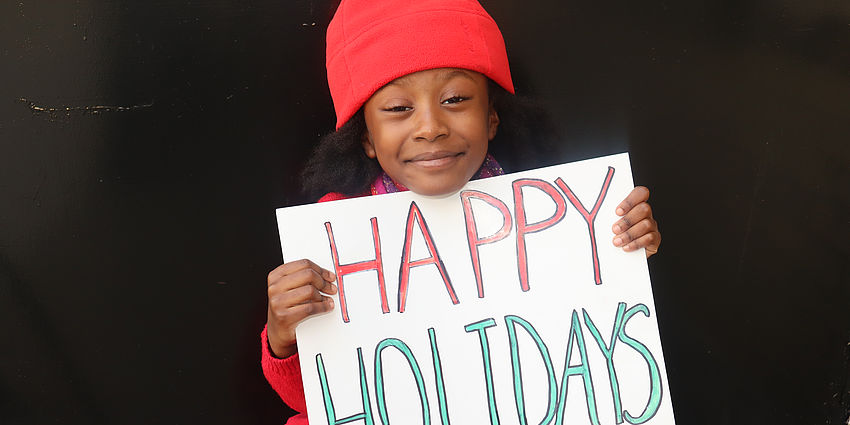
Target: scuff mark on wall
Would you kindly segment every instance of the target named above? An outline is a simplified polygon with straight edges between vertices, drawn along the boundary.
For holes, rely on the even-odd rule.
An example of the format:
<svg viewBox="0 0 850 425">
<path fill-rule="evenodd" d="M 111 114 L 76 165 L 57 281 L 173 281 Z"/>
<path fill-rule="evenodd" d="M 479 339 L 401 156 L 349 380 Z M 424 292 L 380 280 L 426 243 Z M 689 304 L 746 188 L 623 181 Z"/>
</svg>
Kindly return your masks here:
<svg viewBox="0 0 850 425">
<path fill-rule="evenodd" d="M 748 245 L 752 230 L 754 217 L 757 213 L 757 209 L 764 203 L 764 199 L 759 199 L 760 193 L 766 180 L 766 176 L 770 163 L 771 146 L 769 140 L 764 142 L 758 160 L 753 181 L 753 189 L 749 204 L 749 208 L 747 216 L 747 221 L 745 225 L 743 238 L 741 244 L 741 249 L 738 258 L 737 270 L 735 275 L 736 279 L 740 278 L 745 264 L 745 260 L 748 253 Z"/>
<path fill-rule="evenodd" d="M 52 114 L 63 113 L 68 114 L 74 112 L 81 112 L 85 114 L 97 114 L 109 112 L 125 112 L 148 108 L 154 105 L 153 101 L 144 104 L 130 105 L 126 106 L 104 105 L 65 106 L 46 106 L 42 105 L 23 97 L 17 100 L 27 105 L 32 112 L 38 114 L 45 113 Z"/>
</svg>

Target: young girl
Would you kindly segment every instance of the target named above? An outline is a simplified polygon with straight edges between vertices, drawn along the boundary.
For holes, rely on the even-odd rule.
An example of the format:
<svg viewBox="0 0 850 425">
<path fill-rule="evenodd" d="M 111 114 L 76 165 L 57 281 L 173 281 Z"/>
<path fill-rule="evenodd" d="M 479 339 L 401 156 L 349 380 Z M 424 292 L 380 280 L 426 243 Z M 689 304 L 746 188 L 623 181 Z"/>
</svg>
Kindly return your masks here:
<svg viewBox="0 0 850 425">
<path fill-rule="evenodd" d="M 327 77 L 337 116 L 337 131 L 323 138 L 305 169 L 306 190 L 321 195 L 320 202 L 408 190 L 425 195 L 453 194 L 470 180 L 504 174 L 496 158 L 511 160 L 527 153 L 541 122 L 515 97 L 504 42 L 496 23 L 475 0 L 343 0 L 327 30 Z M 334 274 L 305 259 L 282 264 L 268 275 L 268 323 L 262 334 L 262 366 L 269 383 L 289 406 L 300 412 L 286 423 L 293 425 L 308 424 L 295 337 L 295 326 L 307 317 L 334 309 L 331 296 L 337 292 Z M 612 227 L 614 245 L 629 251 L 646 247 L 647 257 L 657 252 L 661 236 L 648 204 L 649 190 L 639 186 L 617 207 L 616 214 L 622 217 Z"/>
</svg>

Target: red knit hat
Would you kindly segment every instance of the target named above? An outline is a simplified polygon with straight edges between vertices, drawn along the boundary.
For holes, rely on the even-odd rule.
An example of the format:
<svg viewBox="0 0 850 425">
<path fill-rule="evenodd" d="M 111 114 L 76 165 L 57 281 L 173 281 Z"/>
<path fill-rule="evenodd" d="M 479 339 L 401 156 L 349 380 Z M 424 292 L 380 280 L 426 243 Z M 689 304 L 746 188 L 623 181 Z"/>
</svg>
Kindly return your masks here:
<svg viewBox="0 0 850 425">
<path fill-rule="evenodd" d="M 327 56 L 326 61 L 328 81 L 337 116 L 336 129 L 340 128 L 378 89 L 395 79 L 417 71 L 447 67 L 468 69 L 484 74 L 509 92 L 514 93 L 504 42 L 496 23 L 476 0 L 343 0 L 330 23 L 327 32 Z"/>
</svg>

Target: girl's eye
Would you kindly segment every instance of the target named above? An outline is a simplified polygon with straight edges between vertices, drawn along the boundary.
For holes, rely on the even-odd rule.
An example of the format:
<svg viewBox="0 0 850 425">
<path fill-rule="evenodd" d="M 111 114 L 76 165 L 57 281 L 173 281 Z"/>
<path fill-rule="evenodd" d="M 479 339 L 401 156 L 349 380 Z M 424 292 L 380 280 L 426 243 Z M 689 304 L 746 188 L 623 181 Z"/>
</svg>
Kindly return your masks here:
<svg viewBox="0 0 850 425">
<path fill-rule="evenodd" d="M 407 106 L 391 106 L 383 109 L 384 111 L 389 112 L 405 112 L 410 110 L 411 108 Z"/>
<path fill-rule="evenodd" d="M 447 99 L 442 102 L 444 104 L 454 104 L 462 102 L 469 99 L 470 98 L 459 96 L 454 96 L 452 97 Z"/>
</svg>

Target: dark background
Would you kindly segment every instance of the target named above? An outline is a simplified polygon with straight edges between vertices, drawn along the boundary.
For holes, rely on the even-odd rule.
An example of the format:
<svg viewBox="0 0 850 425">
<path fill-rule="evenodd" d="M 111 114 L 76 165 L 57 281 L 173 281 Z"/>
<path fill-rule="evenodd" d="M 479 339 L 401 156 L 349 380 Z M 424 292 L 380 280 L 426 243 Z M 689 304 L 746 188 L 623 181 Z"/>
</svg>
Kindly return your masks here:
<svg viewBox="0 0 850 425">
<path fill-rule="evenodd" d="M 299 194 L 297 172 L 319 135 L 332 129 L 334 118 L 324 74 L 324 31 L 336 4 L 332 1 L 283 0 L 79 1 L 47 2 L 12 0 L 0 2 L 0 424 L 282 423 L 288 411 L 263 379 L 259 364 L 259 333 L 265 321 L 265 274 L 282 261 L 273 208 L 310 201 Z M 793 424 L 844 424 L 850 410 L 850 142 L 850 4 L 846 1 L 719 0 L 715 1 L 484 0 L 484 4 L 504 31 L 518 92 L 538 97 L 554 116 L 563 136 L 558 163 L 629 150 L 637 183 L 648 185 L 665 242 L 650 263 L 673 405 L 680 424 L 788 423 Z"/>
</svg>

